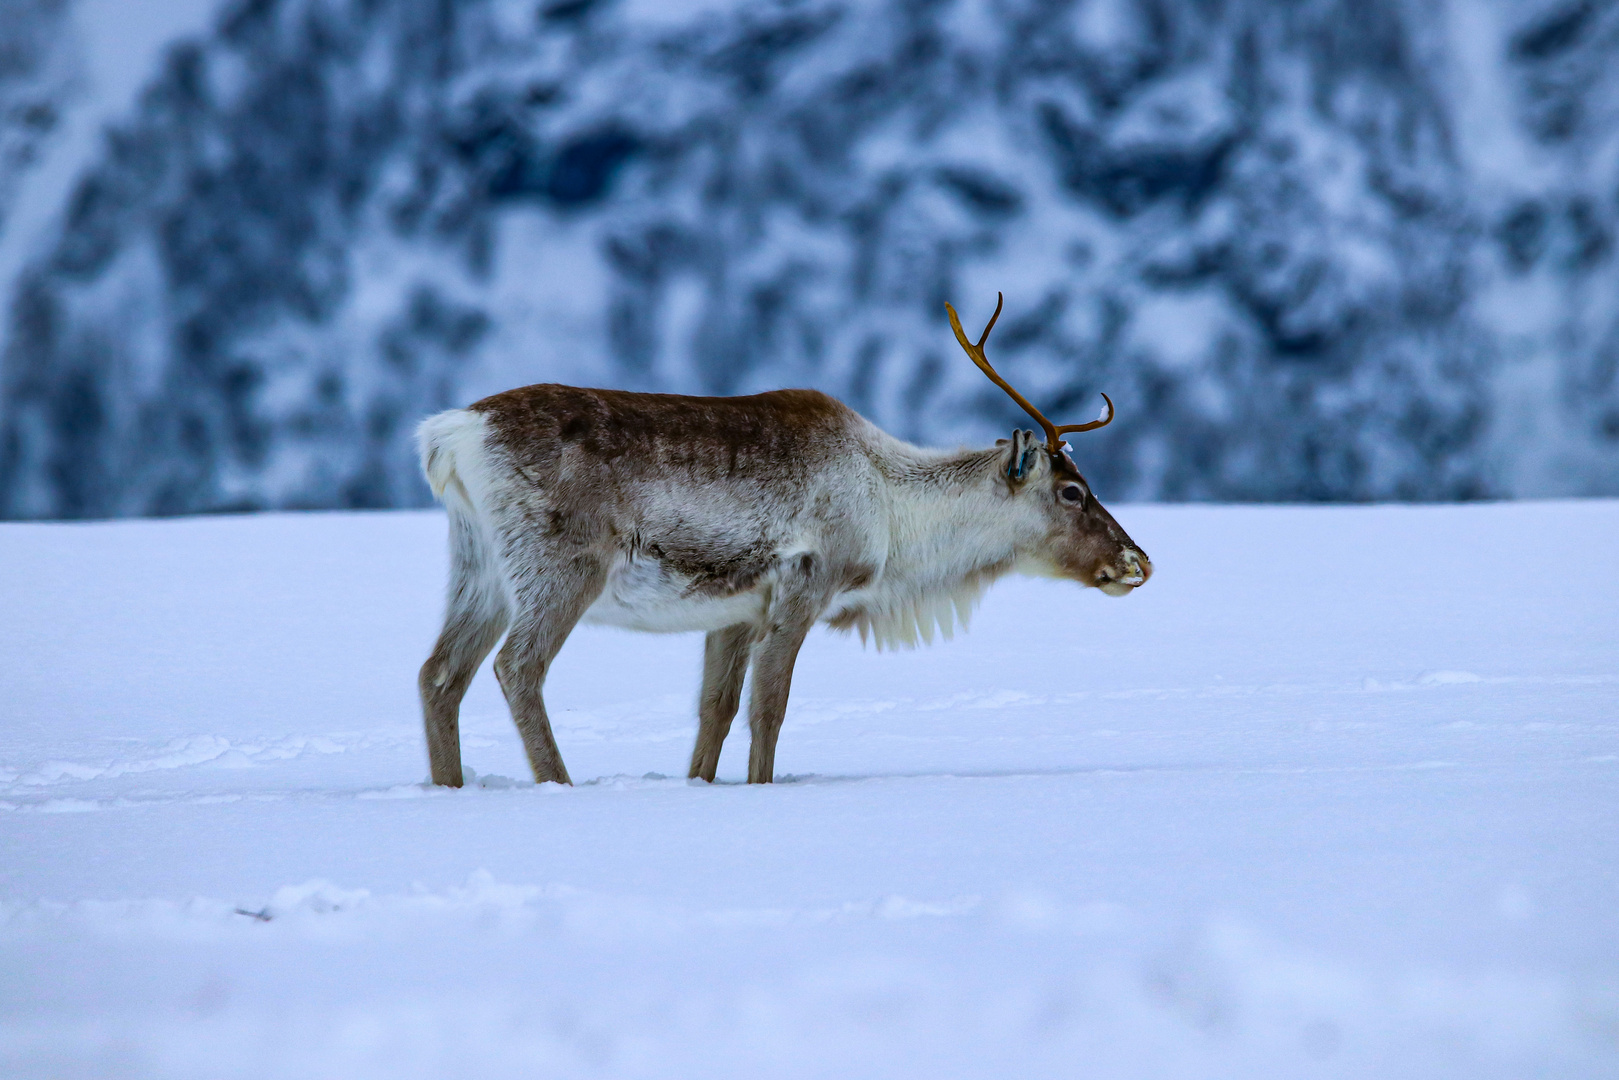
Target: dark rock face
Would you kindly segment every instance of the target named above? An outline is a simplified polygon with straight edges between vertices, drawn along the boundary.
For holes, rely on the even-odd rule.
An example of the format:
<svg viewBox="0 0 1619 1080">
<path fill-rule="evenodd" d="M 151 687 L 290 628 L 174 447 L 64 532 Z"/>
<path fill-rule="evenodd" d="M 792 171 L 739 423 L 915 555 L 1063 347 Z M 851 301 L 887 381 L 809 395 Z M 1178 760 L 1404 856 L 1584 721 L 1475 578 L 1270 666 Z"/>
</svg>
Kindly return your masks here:
<svg viewBox="0 0 1619 1080">
<path fill-rule="evenodd" d="M 934 442 L 994 438 L 1022 415 L 959 354 L 942 317 L 946 299 L 980 325 L 1002 288 L 1008 306 L 989 348 L 1002 371 L 1062 422 L 1090 418 L 1102 388 L 1119 404 L 1119 422 L 1075 446 L 1082 466 L 1108 498 L 1323 500 L 1619 492 L 1619 286 L 1613 253 L 1619 190 L 1619 4 L 1495 7 L 1483 29 L 1400 0 L 1166 4 L 1155 0 L 750 2 L 677 20 L 605 1 L 532 5 L 473 0 L 250 0 L 229 5 L 208 38 L 179 45 L 68 197 L 56 242 L 13 281 L 0 407 L 0 515 L 80 517 L 265 507 L 421 505 L 410 434 L 422 415 L 512 385 L 545 380 L 723 395 L 797 384 L 828 390 L 897 434 Z M 1483 33 L 1485 65 L 1507 115 L 1485 115 L 1471 99 L 1463 44 Z M 1503 139 L 1530 151 L 1538 172 L 1505 182 L 1492 156 Z"/>
</svg>

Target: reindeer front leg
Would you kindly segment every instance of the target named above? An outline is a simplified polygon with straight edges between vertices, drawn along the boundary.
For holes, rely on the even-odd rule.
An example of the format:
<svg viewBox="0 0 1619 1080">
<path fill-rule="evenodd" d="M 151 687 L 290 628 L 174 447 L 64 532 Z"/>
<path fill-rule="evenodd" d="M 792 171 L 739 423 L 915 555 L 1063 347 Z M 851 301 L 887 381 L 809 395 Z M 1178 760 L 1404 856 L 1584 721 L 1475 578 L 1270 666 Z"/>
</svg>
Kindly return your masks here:
<svg viewBox="0 0 1619 1080">
<path fill-rule="evenodd" d="M 752 740 L 750 751 L 748 783 L 768 783 L 773 781 L 776 743 L 785 714 L 796 656 L 808 632 L 823 612 L 831 595 L 815 556 L 806 554 L 796 557 L 791 568 L 776 585 L 769 608 L 767 624 L 753 652 L 752 667 L 753 679 L 749 715 Z"/>
<path fill-rule="evenodd" d="M 714 780 L 722 747 L 738 709 L 750 652 L 756 632 L 755 625 L 744 623 L 709 633 L 706 637 L 702 686 L 699 699 L 699 730 L 688 776 L 710 782 Z"/>
</svg>

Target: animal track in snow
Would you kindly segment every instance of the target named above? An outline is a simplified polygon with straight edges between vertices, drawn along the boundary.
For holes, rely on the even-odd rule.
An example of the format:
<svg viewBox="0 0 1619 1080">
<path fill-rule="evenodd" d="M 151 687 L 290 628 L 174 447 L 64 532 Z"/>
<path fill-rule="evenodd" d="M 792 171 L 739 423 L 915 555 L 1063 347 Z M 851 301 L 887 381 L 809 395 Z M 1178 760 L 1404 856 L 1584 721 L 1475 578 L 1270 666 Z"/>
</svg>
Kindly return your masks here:
<svg viewBox="0 0 1619 1080">
<path fill-rule="evenodd" d="M 175 738 L 160 748 L 120 755 L 94 762 L 51 759 L 32 765 L 0 767 L 0 791 L 10 792 L 70 783 L 104 780 L 130 775 L 206 766 L 217 768 L 249 768 L 266 763 L 292 760 L 309 754 L 326 755 L 413 743 L 416 737 L 393 733 L 359 733 L 349 732 L 320 735 L 293 735 L 262 739 L 231 740 L 218 735 L 194 735 Z"/>
</svg>

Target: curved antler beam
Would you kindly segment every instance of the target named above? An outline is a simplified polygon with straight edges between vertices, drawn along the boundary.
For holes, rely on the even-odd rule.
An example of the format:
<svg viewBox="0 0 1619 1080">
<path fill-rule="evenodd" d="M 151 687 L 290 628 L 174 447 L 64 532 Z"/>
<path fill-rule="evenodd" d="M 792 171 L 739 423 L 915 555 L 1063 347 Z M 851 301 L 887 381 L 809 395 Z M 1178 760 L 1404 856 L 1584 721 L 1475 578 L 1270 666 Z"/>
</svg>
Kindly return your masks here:
<svg viewBox="0 0 1619 1080">
<path fill-rule="evenodd" d="M 1114 405 L 1105 393 L 1101 395 L 1107 406 L 1107 416 L 1088 423 L 1058 427 L 1051 422 L 1007 381 L 998 374 L 985 355 L 983 347 L 1002 310 L 1004 298 L 998 291 L 996 309 L 976 344 L 969 341 L 953 306 L 947 302 L 946 307 L 951 326 L 959 343 L 980 370 L 1041 425 L 1046 434 L 1048 451 L 1054 455 L 1060 452 L 1062 447 L 1060 435 L 1097 429 L 1111 423 L 1115 415 Z"/>
</svg>

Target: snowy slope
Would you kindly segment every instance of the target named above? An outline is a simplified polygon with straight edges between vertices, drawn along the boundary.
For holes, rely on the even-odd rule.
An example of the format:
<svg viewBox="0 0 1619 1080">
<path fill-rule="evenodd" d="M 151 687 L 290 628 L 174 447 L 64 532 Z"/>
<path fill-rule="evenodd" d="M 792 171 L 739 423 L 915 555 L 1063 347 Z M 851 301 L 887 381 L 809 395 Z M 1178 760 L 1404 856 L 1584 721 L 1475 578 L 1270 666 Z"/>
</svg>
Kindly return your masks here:
<svg viewBox="0 0 1619 1080">
<path fill-rule="evenodd" d="M 700 638 L 580 629 L 559 658 L 547 693 L 575 788 L 524 784 L 520 745 L 486 671 L 464 709 L 465 752 L 479 787 L 427 791 L 412 679 L 437 627 L 444 524 L 436 512 L 286 515 L 134 523 L 0 526 L 0 646 L 7 657 L 0 736 L 0 1074 L 7 1077 L 870 1076 L 939 1077 L 1619 1077 L 1619 501 L 1389 508 L 1122 507 L 1117 514 L 1159 567 L 1150 585 L 1123 601 L 1035 580 L 998 585 L 966 636 L 921 652 L 877 655 L 843 636 L 817 633 L 803 651 L 772 788 L 745 787 L 746 726 L 734 731 L 714 787 L 686 783 Z"/>
<path fill-rule="evenodd" d="M 105 128 L 127 115 L 140 91 L 160 67 L 163 50 L 177 39 L 203 31 L 217 11 L 213 0 L 9 0 L 0 6 L 0 279 L 8 288 L 25 265 L 36 258 L 62 224 L 64 198 L 71 195 L 80 176 L 104 150 Z M 0 321 L 0 348 L 5 343 L 10 321 Z"/>
<path fill-rule="evenodd" d="M 1121 413 L 1090 465 L 1094 480 L 1138 500 L 1348 501 L 1619 494 L 1619 5 L 1578 0 L 928 0 L 458 0 L 46 0 L 0 3 L 0 42 L 26 34 L 62 60 L 0 66 L 0 212 L 16 187 L 15 224 L 0 229 L 0 516 L 51 520 L 252 509 L 426 506 L 408 440 L 420 416 L 512 386 L 545 380 L 698 394 L 815 385 L 907 439 L 991 439 L 1022 418 L 959 354 L 942 318 L 946 300 L 980 325 L 1003 290 L 1007 305 L 991 355 L 1052 414 L 1087 419 L 1104 389 Z M 59 85 L 74 64 L 97 88 L 75 112 Z M 67 118 L 52 134 L 19 120 L 54 108 Z"/>
</svg>

